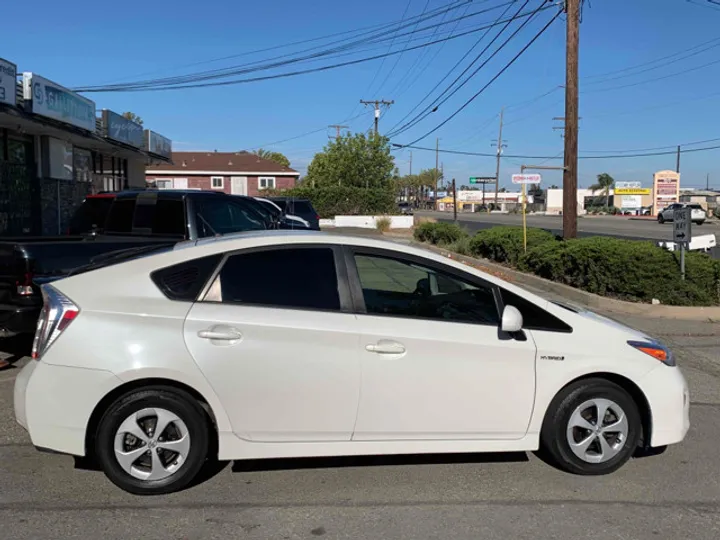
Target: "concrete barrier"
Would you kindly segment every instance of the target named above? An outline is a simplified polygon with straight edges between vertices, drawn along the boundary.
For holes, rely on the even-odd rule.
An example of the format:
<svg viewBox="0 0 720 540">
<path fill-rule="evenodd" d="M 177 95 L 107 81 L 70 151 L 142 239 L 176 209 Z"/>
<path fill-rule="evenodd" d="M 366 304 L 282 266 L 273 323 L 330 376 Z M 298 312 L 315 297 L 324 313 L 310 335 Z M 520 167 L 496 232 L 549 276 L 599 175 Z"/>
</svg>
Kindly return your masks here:
<svg viewBox="0 0 720 540">
<path fill-rule="evenodd" d="M 329 219 L 320 220 L 320 227 L 337 227 L 360 228 L 376 228 L 376 221 L 381 218 L 390 218 L 390 229 L 409 229 L 413 227 L 413 216 L 398 215 L 390 216 L 344 216 L 340 215 L 331 220 Z"/>
</svg>

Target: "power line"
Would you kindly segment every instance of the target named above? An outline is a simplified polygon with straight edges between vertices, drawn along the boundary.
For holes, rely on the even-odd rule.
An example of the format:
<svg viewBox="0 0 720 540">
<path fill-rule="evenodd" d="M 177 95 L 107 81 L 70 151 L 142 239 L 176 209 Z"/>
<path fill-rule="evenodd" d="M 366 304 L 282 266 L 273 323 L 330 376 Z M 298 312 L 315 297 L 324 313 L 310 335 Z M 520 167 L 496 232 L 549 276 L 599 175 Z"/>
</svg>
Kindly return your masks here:
<svg viewBox="0 0 720 540">
<path fill-rule="evenodd" d="M 552 24 L 559 16 L 561 12 L 559 10 L 548 22 L 505 66 L 484 86 L 458 109 L 443 121 L 432 129 L 409 144 L 414 144 L 436 131 L 446 124 L 456 116 L 478 97 L 524 54 L 527 50 Z"/>
<path fill-rule="evenodd" d="M 283 60 L 287 55 L 241 65 L 180 76 L 158 79 L 154 79 L 118 85 L 93 86 L 76 89 L 74 91 L 91 92 L 143 88 L 151 86 L 164 86 L 211 80 L 258 71 L 266 70 L 333 55 L 338 52 L 344 51 L 360 45 L 386 42 L 398 37 L 412 35 L 434 29 L 451 23 L 455 21 L 473 17 L 497 9 L 502 6 L 495 6 L 458 17 L 446 22 L 437 23 L 418 29 L 416 23 L 416 29 L 402 34 L 397 34 L 398 30 L 412 26 L 414 22 L 408 22 L 388 31 L 358 40 L 348 42 L 340 46 L 303 56 Z M 433 14 L 425 16 L 421 20 L 431 19 L 452 9 L 458 9 L 462 6 L 452 6 Z M 370 59 L 377 59 L 400 53 L 396 52 L 375 56 Z M 305 52 L 319 48 L 314 47 L 301 52 Z M 348 40 L 340 40 L 332 43 L 341 43 Z"/>
<path fill-rule="evenodd" d="M 363 63 L 388 56 L 392 56 L 400 53 L 400 51 L 394 51 L 394 52 L 338 63 L 326 66 L 271 75 L 226 81 L 219 81 L 206 83 L 190 84 L 183 84 L 172 86 L 142 87 L 138 88 L 115 88 L 81 89 L 75 91 L 84 92 L 129 92 L 173 90 L 191 88 L 199 88 L 217 86 L 224 86 L 262 81 L 295 76 L 310 73 L 320 72 L 347 66 Z M 459 34 L 414 46 L 407 50 L 412 50 L 430 46 L 447 41 L 459 38 L 477 31 L 485 29 L 494 25 L 494 24 L 483 26 Z M 502 20 L 499 24 L 506 22 Z"/>
<path fill-rule="evenodd" d="M 594 156 L 579 156 L 579 159 L 614 159 L 676 155 L 678 150 L 668 150 L 670 151 L 627 154 L 604 155 Z M 496 154 L 464 151 L 439 149 L 438 152 L 456 155 L 487 157 L 496 157 Z M 536 155 L 504 155 L 505 158 L 526 159 L 542 159 L 547 160 L 562 159 L 561 155 L 556 156 Z M 397 149 L 405 148 L 419 150 L 436 152 L 436 148 L 423 147 L 412 144 L 404 145 L 393 143 L 393 146 Z M 720 144 L 706 147 L 690 149 L 681 149 L 679 153 L 692 153 L 720 149 Z M 677 148 L 677 144 L 671 148 Z"/>
<path fill-rule="evenodd" d="M 473 45 L 455 64 L 446 74 L 441 80 L 437 82 L 433 88 L 401 119 L 393 126 L 391 127 L 390 132 L 392 132 L 414 112 L 452 73 L 488 35 L 490 28 L 488 28 L 476 41 Z M 473 64 L 478 59 L 476 58 L 460 75 L 444 92 L 439 95 L 433 103 L 435 103 L 448 89 L 454 85 L 457 81 Z M 497 23 L 507 13 L 514 2 L 510 2 L 495 22 Z"/>
<path fill-rule="evenodd" d="M 511 18 L 507 20 L 506 24 L 490 42 L 483 49 L 467 67 L 455 78 L 453 82 L 419 113 L 410 120 L 400 127 L 391 131 L 388 136 L 393 137 L 408 130 L 436 111 L 466 84 L 502 50 L 532 19 L 542 9 L 542 4 L 528 16 L 518 28 L 478 67 L 461 83 L 452 90 L 450 90 L 473 66 L 489 49 L 495 42 L 505 31 L 516 18 L 519 18 L 521 11 L 526 7 L 530 0 L 525 0 L 525 2 Z M 451 93 L 441 100 L 448 91 Z M 487 32 L 479 39 L 481 40 L 486 36 Z"/>
</svg>

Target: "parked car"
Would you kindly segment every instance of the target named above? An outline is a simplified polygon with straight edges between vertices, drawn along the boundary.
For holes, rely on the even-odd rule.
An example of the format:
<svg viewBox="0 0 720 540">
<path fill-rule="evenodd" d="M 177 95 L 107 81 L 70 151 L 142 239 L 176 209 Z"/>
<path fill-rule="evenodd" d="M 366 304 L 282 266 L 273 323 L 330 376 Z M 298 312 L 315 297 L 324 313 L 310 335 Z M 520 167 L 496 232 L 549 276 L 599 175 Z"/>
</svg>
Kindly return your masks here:
<svg viewBox="0 0 720 540">
<path fill-rule="evenodd" d="M 658 213 L 658 222 L 662 224 L 663 223 L 674 220 L 674 212 L 681 208 L 691 208 L 691 221 L 698 225 L 702 225 L 706 219 L 707 215 L 703 208 L 698 204 L 674 203 Z"/>
<path fill-rule="evenodd" d="M 320 217 L 309 200 L 300 198 L 288 197 L 269 197 L 268 199 L 275 203 L 287 214 L 297 216 L 308 222 L 310 229 L 315 230 L 320 230 L 319 222 Z"/>
<path fill-rule="evenodd" d="M 145 190 L 89 195 L 74 213 L 67 236 L 0 238 L 0 338 L 26 333 L 33 333 L 42 303 L 39 284 L 66 275 L 76 268 L 93 263 L 93 258 L 112 252 L 146 246 L 171 245 L 184 240 L 192 240 L 231 232 L 267 229 L 267 224 L 262 215 L 250 204 L 221 193 L 187 190 Z"/>
<path fill-rule="evenodd" d="M 638 448 L 656 448 L 682 441 L 689 429 L 689 389 L 671 351 L 661 343 L 637 331 L 590 312 L 546 300 L 474 268 L 421 249 L 371 238 L 299 232 L 265 231 L 189 242 L 43 285 L 44 306 L 30 361 L 15 380 L 15 416 L 36 447 L 96 460 L 110 480 L 124 490 L 138 494 L 171 493 L 190 484 L 208 457 L 224 460 L 349 455 L 543 450 L 558 467 L 573 473 L 591 475 L 611 473 L 623 465 Z M 604 346 L 592 347 L 600 335 Z"/>
<path fill-rule="evenodd" d="M 409 202 L 405 201 L 402 201 L 398 203 L 398 208 L 399 212 L 403 215 L 413 215 L 413 209 Z"/>
<path fill-rule="evenodd" d="M 279 229 L 288 229 L 292 230 L 297 229 L 305 230 L 310 228 L 309 222 L 302 218 L 291 214 L 287 214 L 283 209 L 274 202 L 265 198 L 253 197 L 254 200 L 259 202 L 262 207 L 273 216 L 277 223 Z"/>
</svg>

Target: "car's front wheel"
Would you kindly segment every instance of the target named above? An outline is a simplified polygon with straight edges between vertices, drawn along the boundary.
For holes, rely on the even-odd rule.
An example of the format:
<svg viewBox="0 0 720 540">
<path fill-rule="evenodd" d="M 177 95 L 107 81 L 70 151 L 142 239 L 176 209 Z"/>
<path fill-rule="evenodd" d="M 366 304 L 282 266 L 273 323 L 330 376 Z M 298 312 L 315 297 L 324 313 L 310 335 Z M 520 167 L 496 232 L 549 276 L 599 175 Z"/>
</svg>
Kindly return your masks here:
<svg viewBox="0 0 720 540">
<path fill-rule="evenodd" d="M 636 450 L 641 436 L 642 428 L 640 413 L 634 399 L 621 387 L 604 379 L 585 379 L 569 385 L 554 399 L 545 417 L 541 434 L 541 449 L 556 466 L 568 472 L 583 475 L 600 475 L 614 472 L 627 462 Z"/>
<path fill-rule="evenodd" d="M 661 225 L 662 224 L 666 221 L 665 220 L 662 214 L 659 214 L 658 217 L 658 221 Z"/>
<path fill-rule="evenodd" d="M 699 226 L 704 224 L 704 220 L 698 220 L 693 222 L 695 223 L 695 224 Z"/>
<path fill-rule="evenodd" d="M 153 387 L 132 392 L 117 399 L 108 409 L 100 422 L 96 436 L 95 445 L 96 456 L 107 477 L 121 489 L 137 495 L 165 494 L 180 490 L 188 486 L 198 474 L 207 458 L 209 434 L 205 411 L 189 394 L 173 388 Z"/>
</svg>

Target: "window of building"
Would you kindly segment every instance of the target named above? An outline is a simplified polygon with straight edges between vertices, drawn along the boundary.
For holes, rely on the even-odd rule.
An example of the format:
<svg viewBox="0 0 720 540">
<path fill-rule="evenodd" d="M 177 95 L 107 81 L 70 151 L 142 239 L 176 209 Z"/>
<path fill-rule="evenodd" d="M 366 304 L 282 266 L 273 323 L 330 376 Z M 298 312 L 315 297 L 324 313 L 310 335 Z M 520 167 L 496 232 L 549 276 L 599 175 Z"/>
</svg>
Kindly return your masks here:
<svg viewBox="0 0 720 540">
<path fill-rule="evenodd" d="M 173 180 L 171 179 L 156 179 L 155 184 L 157 189 L 172 189 L 173 187 Z"/>
<path fill-rule="evenodd" d="M 258 177 L 258 189 L 260 190 L 271 189 L 275 189 L 276 185 L 275 181 L 275 177 Z"/>
<path fill-rule="evenodd" d="M 456 322 L 493 325 L 497 325 L 500 321 L 492 288 L 460 279 L 450 274 L 404 260 L 391 257 L 356 254 L 355 260 L 368 314 L 427 319 L 432 319 L 441 322 Z"/>
<path fill-rule="evenodd" d="M 220 176 L 215 176 L 211 177 L 211 187 L 214 189 L 223 189 L 224 187 L 224 177 Z"/>
<path fill-rule="evenodd" d="M 273 249 L 235 255 L 228 258 L 221 271 L 213 288 L 220 294 L 215 294 L 213 300 L 228 303 L 248 305 L 260 305 L 269 307 L 340 311 L 340 302 L 337 277 L 333 250 L 325 247 L 311 248 Z"/>
</svg>

